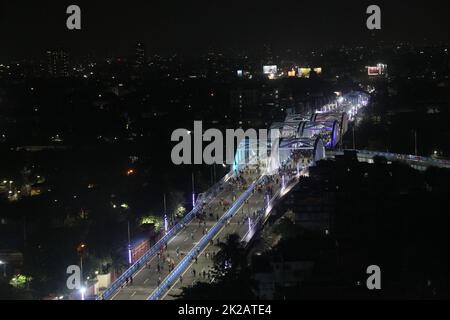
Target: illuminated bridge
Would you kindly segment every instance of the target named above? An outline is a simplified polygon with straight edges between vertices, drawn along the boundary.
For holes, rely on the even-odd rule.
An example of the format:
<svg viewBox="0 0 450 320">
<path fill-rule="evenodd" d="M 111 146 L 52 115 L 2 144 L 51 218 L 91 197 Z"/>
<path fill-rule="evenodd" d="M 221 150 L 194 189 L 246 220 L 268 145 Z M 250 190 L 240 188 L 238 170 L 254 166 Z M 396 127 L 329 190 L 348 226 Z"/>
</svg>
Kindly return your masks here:
<svg viewBox="0 0 450 320">
<path fill-rule="evenodd" d="M 253 237 L 266 223 L 274 205 L 300 181 L 302 176 L 308 175 L 308 169 L 321 159 L 333 157 L 341 152 L 334 150 L 348 129 L 348 123 L 353 121 L 359 110 L 368 104 L 368 94 L 352 92 L 336 99 L 335 103 L 326 106 L 312 114 L 299 115 L 299 114 L 288 115 L 284 122 L 274 123 L 271 127 L 277 134 L 269 139 L 264 146 L 268 153 L 260 154 L 258 150 L 262 143 L 251 139 L 243 139 L 236 150 L 235 162 L 230 173 L 198 198 L 194 208 L 143 256 L 127 270 L 103 293 L 99 299 L 146 300 L 171 299 L 171 295 L 179 293 L 182 286 L 193 283 L 200 279 L 211 282 L 209 271 L 213 263 L 211 258 L 217 249 L 217 242 L 232 233 L 239 234 L 243 243 L 249 243 Z M 429 166 L 450 167 L 449 161 L 395 154 L 366 151 L 358 151 L 358 158 L 362 161 L 372 162 L 375 156 L 383 156 L 389 161 L 403 161 L 421 170 Z M 132 276 L 132 284 L 127 281 Z"/>
</svg>

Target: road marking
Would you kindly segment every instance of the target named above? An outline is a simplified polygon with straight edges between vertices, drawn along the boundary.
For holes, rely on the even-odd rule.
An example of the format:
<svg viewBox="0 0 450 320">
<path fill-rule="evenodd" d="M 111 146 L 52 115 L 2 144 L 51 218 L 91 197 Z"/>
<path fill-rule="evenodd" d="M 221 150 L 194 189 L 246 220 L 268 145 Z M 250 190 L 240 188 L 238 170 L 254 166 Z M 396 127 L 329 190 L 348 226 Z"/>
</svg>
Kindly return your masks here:
<svg viewBox="0 0 450 320">
<path fill-rule="evenodd" d="M 136 293 L 136 292 L 135 290 L 131 296 L 132 298 Z"/>
<path fill-rule="evenodd" d="M 144 280 L 143 284 L 146 284 L 149 280 L 149 278 L 146 278 L 146 280 Z"/>
</svg>

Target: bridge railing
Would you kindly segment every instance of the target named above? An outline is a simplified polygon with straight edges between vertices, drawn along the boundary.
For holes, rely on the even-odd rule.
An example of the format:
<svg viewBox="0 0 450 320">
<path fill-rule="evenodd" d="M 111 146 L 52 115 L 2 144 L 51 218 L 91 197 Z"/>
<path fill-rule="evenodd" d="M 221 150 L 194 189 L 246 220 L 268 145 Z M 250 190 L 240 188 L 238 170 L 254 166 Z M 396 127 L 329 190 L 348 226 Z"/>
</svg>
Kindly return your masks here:
<svg viewBox="0 0 450 320">
<path fill-rule="evenodd" d="M 230 217 L 233 216 L 240 207 L 251 195 L 256 186 L 265 178 L 261 176 L 257 181 L 253 182 L 251 186 L 236 200 L 232 206 L 218 221 L 194 247 L 180 262 L 153 293 L 149 296 L 147 300 L 155 300 L 160 299 L 179 278 L 188 267 L 193 259 L 197 256 L 200 251 L 203 250 L 219 231 Z"/>
<path fill-rule="evenodd" d="M 247 231 L 241 239 L 242 243 L 243 242 L 249 243 L 260 227 L 261 229 L 267 221 L 274 206 L 276 202 L 284 196 L 298 182 L 298 178 L 296 176 L 292 176 L 286 183 L 285 189 L 279 188 L 275 193 L 261 209 L 257 210 L 256 218 L 253 222 L 252 228 Z"/>
<path fill-rule="evenodd" d="M 132 277 L 139 271 L 141 267 L 161 250 L 169 241 L 175 235 L 188 223 L 192 220 L 202 207 L 202 203 L 212 201 L 217 195 L 221 191 L 221 187 L 232 177 L 234 173 L 230 172 L 204 193 L 198 198 L 194 208 L 186 215 L 155 244 L 140 258 L 112 283 L 110 287 L 104 291 L 100 298 L 103 299 L 110 299 L 126 282 L 127 278 Z"/>
<path fill-rule="evenodd" d="M 416 162 L 419 164 L 424 164 L 429 166 L 433 166 L 450 168 L 450 160 L 442 159 L 437 159 L 429 157 L 420 156 L 404 154 L 385 152 L 365 150 L 355 150 L 358 154 L 363 155 L 372 156 L 370 157 L 378 156 L 386 158 L 388 160 L 396 160 L 412 162 Z M 336 154 L 343 154 L 343 152 L 333 151 L 328 153 L 333 156 Z"/>
<path fill-rule="evenodd" d="M 385 157 L 389 159 L 395 159 L 407 161 L 419 162 L 441 167 L 450 167 L 450 160 L 442 159 L 437 159 L 429 157 L 410 155 L 385 152 L 374 151 L 362 150 L 358 150 L 358 153 L 367 154 L 374 156 L 380 156 Z"/>
</svg>

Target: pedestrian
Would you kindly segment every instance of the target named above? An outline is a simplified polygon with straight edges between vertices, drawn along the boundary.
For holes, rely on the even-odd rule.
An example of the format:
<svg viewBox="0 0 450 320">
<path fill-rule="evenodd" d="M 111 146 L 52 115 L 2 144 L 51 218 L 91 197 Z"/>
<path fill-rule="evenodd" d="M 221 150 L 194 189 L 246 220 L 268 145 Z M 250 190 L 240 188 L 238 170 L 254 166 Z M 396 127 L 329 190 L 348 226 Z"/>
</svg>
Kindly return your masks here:
<svg viewBox="0 0 450 320">
<path fill-rule="evenodd" d="M 196 271 L 194 268 L 192 271 L 194 277 L 196 277 Z"/>
<path fill-rule="evenodd" d="M 181 285 L 183 282 L 183 278 L 181 274 L 179 279 L 180 283 Z"/>
</svg>

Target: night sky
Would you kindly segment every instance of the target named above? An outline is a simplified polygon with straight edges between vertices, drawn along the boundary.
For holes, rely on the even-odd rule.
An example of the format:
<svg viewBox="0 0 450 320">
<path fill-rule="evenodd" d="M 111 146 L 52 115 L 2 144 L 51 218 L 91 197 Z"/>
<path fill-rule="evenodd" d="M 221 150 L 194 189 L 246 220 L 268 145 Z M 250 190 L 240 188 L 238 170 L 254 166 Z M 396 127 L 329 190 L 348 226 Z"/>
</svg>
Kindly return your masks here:
<svg viewBox="0 0 450 320">
<path fill-rule="evenodd" d="M 156 53 L 182 52 L 191 53 L 203 52 L 209 48 L 230 48 L 258 50 L 267 43 L 276 48 L 322 47 L 331 44 L 361 43 L 369 39 L 370 33 L 365 26 L 367 5 L 378 4 L 382 10 L 382 30 L 377 32 L 377 39 L 388 40 L 407 40 L 418 41 L 425 39 L 436 41 L 448 41 L 450 26 L 448 0 L 428 0 L 415 4 L 410 1 L 369 1 L 361 0 L 329 1 L 317 0 L 313 1 L 291 0 L 264 1 L 250 0 L 145 0 L 110 1 L 102 0 L 89 1 L 41 0 L 30 1 L 18 0 L 0 0 L 0 58 L 7 59 L 39 56 L 47 49 L 57 46 L 64 46 L 74 54 L 94 52 L 101 54 L 128 54 L 136 41 L 145 42 L 149 51 Z M 82 10 L 82 31 L 68 31 L 65 26 L 67 6 L 71 4 L 78 4 Z"/>
</svg>

